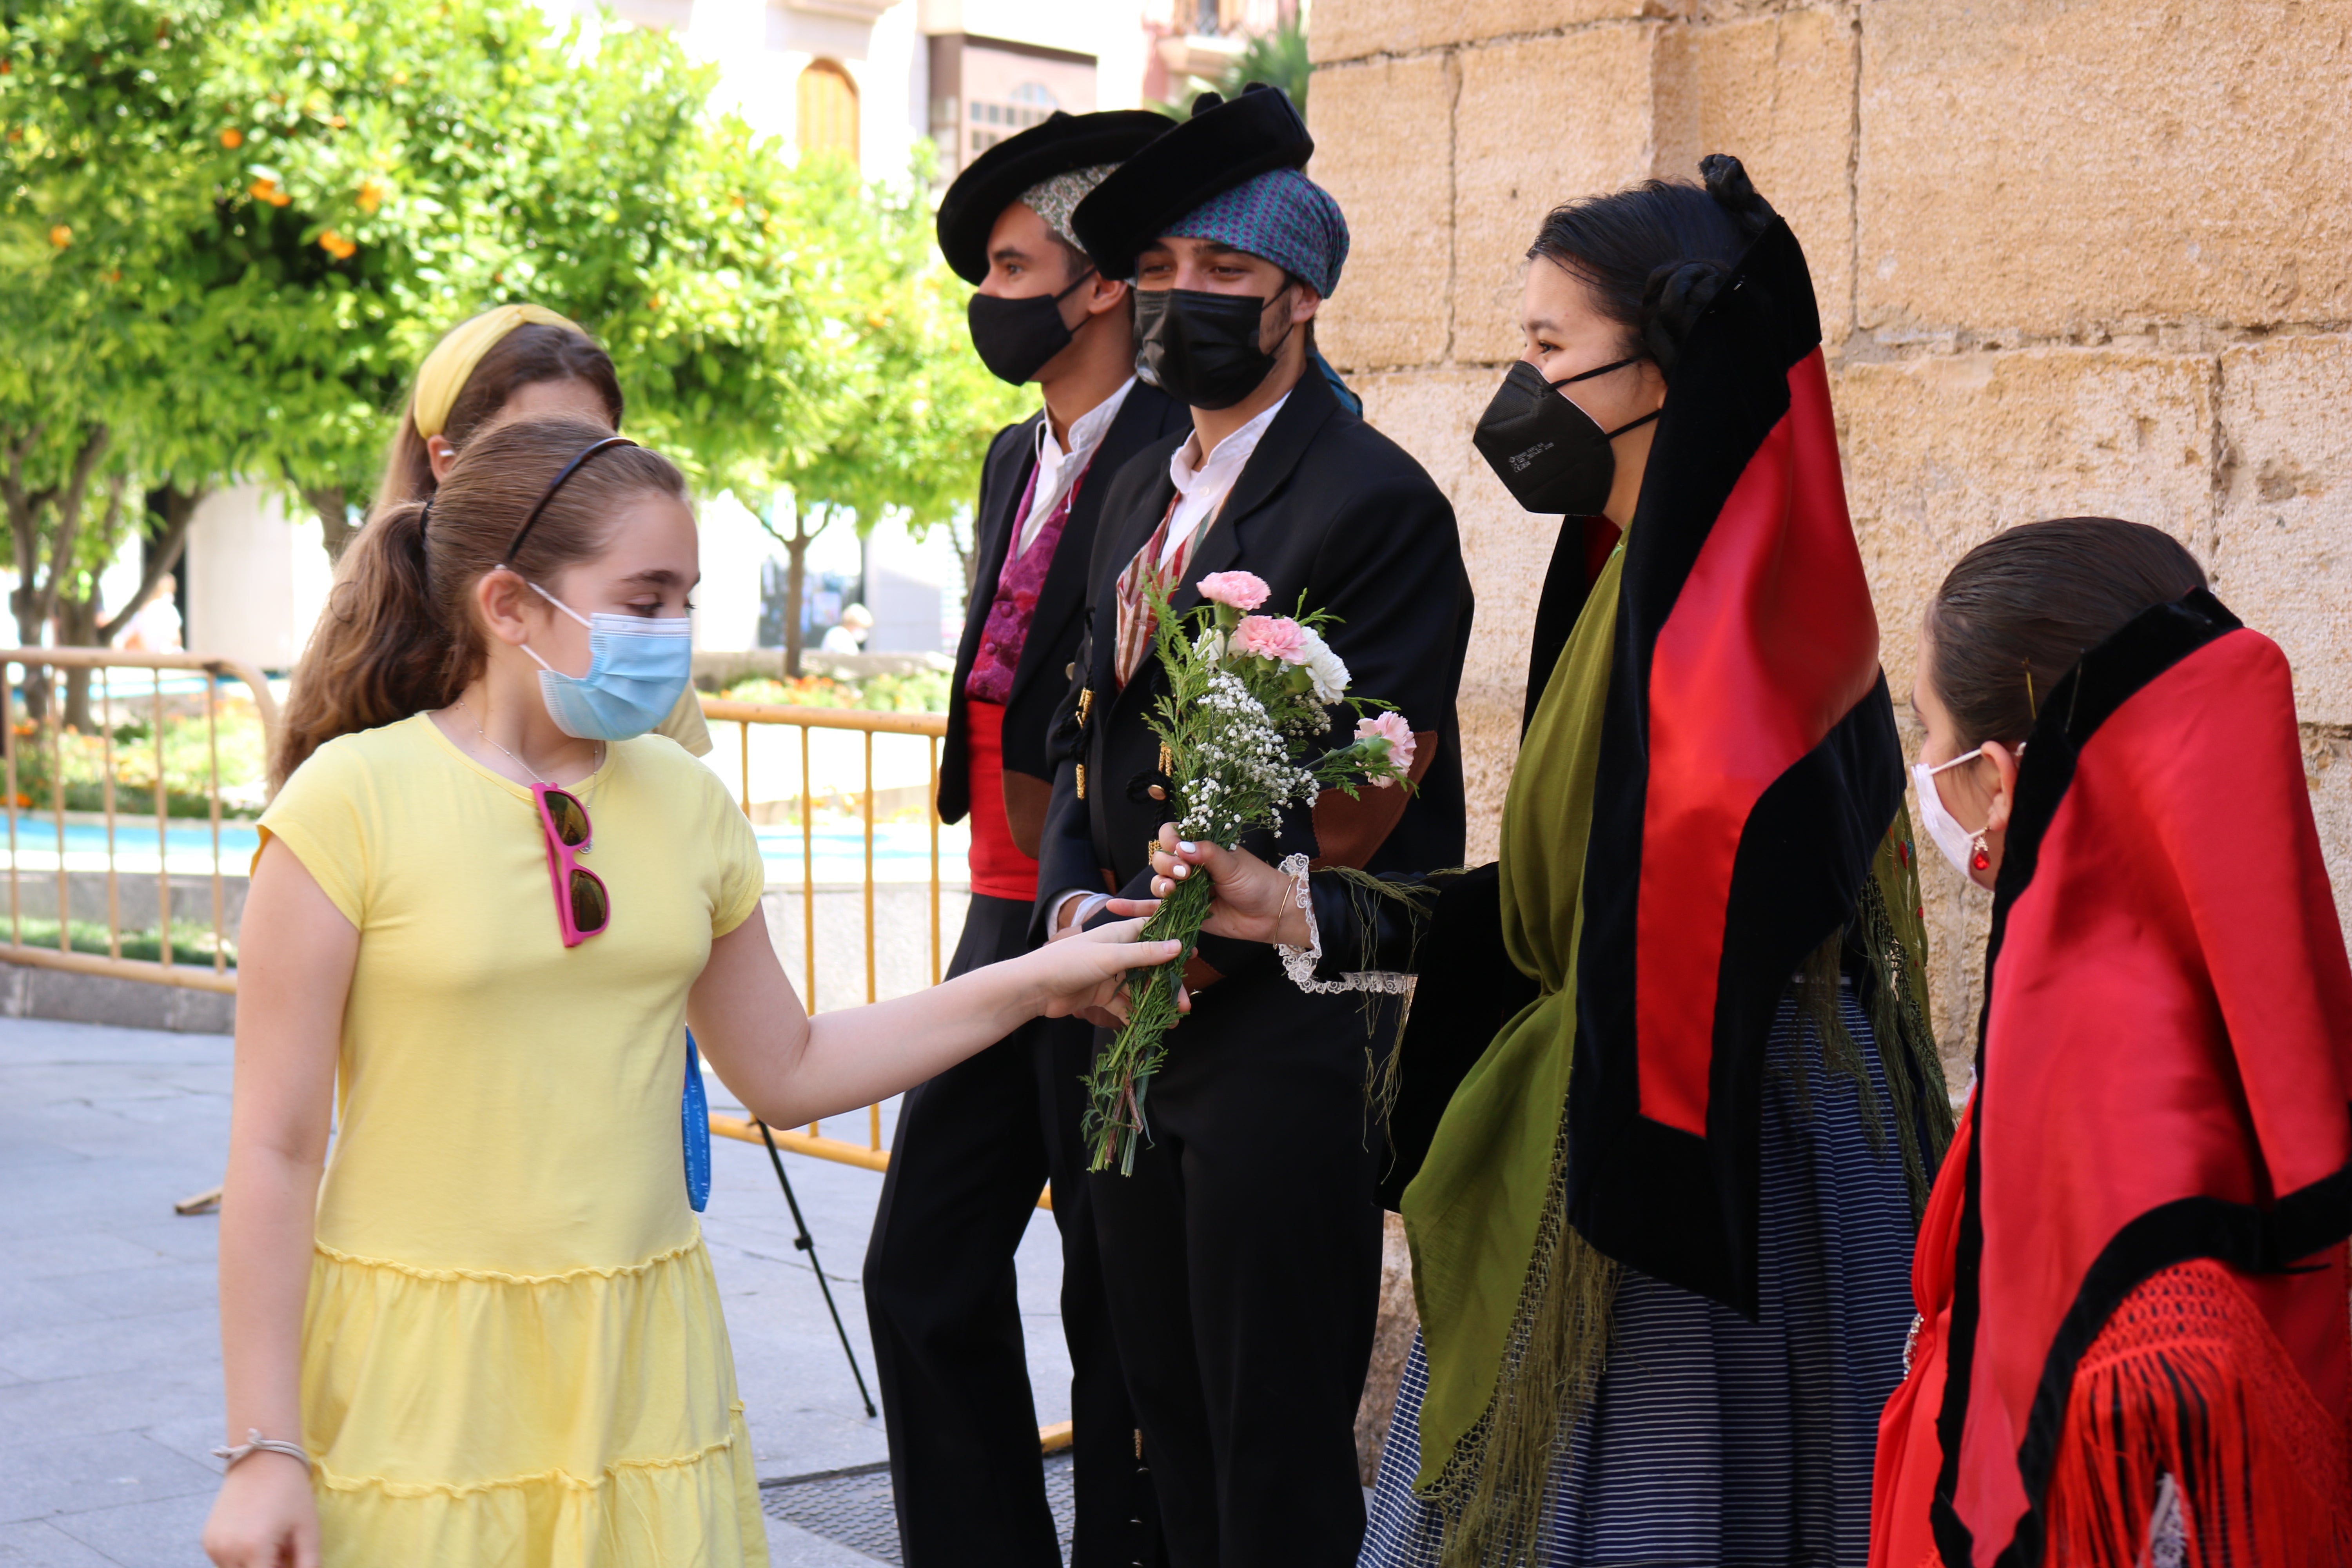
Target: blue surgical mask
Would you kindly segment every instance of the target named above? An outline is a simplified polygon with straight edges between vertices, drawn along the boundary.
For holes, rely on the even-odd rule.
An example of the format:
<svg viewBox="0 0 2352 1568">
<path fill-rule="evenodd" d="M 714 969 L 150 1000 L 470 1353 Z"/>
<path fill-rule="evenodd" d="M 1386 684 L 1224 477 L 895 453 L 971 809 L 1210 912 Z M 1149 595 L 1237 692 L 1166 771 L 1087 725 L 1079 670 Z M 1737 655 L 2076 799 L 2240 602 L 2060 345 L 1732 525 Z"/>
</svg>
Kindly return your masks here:
<svg viewBox="0 0 2352 1568">
<path fill-rule="evenodd" d="M 541 666 L 541 684 L 545 706 L 557 727 L 574 738 L 614 742 L 638 737 L 653 730 L 676 705 L 691 678 L 691 619 L 687 617 L 655 619 L 602 613 L 585 618 L 533 583 L 533 591 L 590 630 L 591 664 L 586 675 L 575 678 L 557 671 L 525 643 L 522 649 Z"/>
</svg>

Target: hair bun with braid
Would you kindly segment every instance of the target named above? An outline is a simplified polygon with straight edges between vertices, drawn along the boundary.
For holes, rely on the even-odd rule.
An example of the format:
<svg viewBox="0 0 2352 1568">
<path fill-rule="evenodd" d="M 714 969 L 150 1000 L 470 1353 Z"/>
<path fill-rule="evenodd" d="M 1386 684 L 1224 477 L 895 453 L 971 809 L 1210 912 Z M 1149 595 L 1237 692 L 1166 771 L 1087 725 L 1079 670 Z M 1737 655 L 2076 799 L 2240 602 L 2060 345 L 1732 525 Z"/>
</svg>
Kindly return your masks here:
<svg viewBox="0 0 2352 1568">
<path fill-rule="evenodd" d="M 1652 270 L 1645 289 L 1642 317 L 1643 345 L 1670 383 L 1683 345 L 1707 308 L 1720 291 L 1731 270 L 1727 265 L 1711 259 L 1695 259 L 1664 264 Z"/>
<path fill-rule="evenodd" d="M 1670 382 L 1683 346 L 1730 277 L 1734 264 L 1717 258 L 1691 258 L 1659 265 L 1649 273 L 1643 295 L 1640 327 L 1643 345 Z M 1735 225 L 1743 245 L 1754 243 L 1778 217 L 1773 209 L 1756 191 L 1738 158 L 1717 153 L 1702 158 L 1699 165 L 1707 195 Z"/>
</svg>

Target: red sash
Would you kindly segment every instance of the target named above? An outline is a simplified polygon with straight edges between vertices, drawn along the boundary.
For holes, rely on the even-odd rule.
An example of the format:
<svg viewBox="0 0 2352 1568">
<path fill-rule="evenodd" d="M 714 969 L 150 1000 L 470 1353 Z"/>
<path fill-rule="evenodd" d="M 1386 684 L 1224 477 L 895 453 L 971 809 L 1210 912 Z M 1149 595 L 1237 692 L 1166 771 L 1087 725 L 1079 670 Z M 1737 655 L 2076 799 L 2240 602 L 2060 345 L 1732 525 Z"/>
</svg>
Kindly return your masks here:
<svg viewBox="0 0 2352 1568">
<path fill-rule="evenodd" d="M 1005 710 L 1000 705 L 973 700 L 967 701 L 967 739 L 971 809 L 971 843 L 968 860 L 973 893 L 1026 902 L 1034 901 L 1039 862 L 1021 853 L 1012 838 L 1006 817 L 1003 784 L 1002 730 Z"/>
</svg>

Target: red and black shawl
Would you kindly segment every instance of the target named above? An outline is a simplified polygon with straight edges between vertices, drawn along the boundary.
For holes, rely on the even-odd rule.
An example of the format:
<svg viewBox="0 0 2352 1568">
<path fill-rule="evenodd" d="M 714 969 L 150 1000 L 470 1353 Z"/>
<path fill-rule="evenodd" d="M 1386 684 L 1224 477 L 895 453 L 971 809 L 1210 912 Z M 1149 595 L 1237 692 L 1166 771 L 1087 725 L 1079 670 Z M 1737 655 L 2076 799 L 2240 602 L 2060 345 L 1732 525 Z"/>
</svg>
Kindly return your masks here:
<svg viewBox="0 0 2352 1568">
<path fill-rule="evenodd" d="M 1800 963 L 1852 919 L 1874 852 L 1901 803 L 1904 765 L 1878 653 L 1878 625 L 1847 511 L 1811 280 L 1795 237 L 1775 216 L 1726 281 L 1681 349 L 1627 543 L 1583 888 L 1567 1196 L 1569 1218 L 1594 1247 L 1622 1263 L 1753 1315 L 1755 1306 L 1761 1086 L 1772 1019 Z"/>
<path fill-rule="evenodd" d="M 2186 1260 L 2216 1259 L 2241 1279 L 2319 1404 L 2340 1420 L 2347 1405 L 2343 1254 L 2318 1258 L 2352 1233 L 2352 979 L 2314 823 L 2285 659 L 2202 591 L 2145 613 L 2090 654 L 2046 698 L 2029 742 L 1997 884 L 1976 1096 L 1953 1271 L 1933 1528 L 1945 1563 L 2017 1568 L 2077 1555 L 2053 1547 L 2049 1507 L 2061 1434 L 2086 1349 L 2140 1283 Z M 2252 1523 L 2200 1522 L 2226 1540 L 2259 1540 L 2266 1477 L 2240 1473 L 2206 1502 L 2252 1516 Z M 2209 1419 L 2210 1394 L 2187 1382 L 2168 1394 L 2184 1426 Z"/>
</svg>

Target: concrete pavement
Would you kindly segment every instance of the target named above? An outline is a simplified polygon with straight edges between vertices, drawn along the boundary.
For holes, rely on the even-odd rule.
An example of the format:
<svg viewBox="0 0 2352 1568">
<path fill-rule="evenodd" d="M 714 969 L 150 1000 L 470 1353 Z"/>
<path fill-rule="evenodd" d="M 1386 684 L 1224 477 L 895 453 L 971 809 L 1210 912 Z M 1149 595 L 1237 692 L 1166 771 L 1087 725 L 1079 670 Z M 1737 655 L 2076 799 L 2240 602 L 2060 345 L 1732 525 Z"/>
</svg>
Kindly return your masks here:
<svg viewBox="0 0 2352 1568">
<path fill-rule="evenodd" d="M 215 1291 L 215 1218 L 175 1216 L 173 1201 L 217 1183 L 226 1138 L 231 1050 L 226 1037 L 0 1018 L 0 1568 L 199 1568 L 198 1537 L 218 1476 L 206 1451 L 223 1439 Z M 704 1227 L 723 1297 L 760 1475 L 772 1479 L 862 1465 L 887 1458 L 881 1422 L 867 1419 L 762 1149 L 716 1139 L 713 1195 Z M 857 1275 L 881 1181 L 876 1173 L 787 1155 L 786 1163 L 869 1386 L 875 1374 Z M 1066 1419 L 1068 1365 L 1056 1312 L 1060 1263 L 1050 1215 L 1038 1213 L 1019 1256 L 1021 1295 L 1041 1423 Z M 873 1559 L 773 1519 L 769 1521 L 775 1568 L 870 1568 Z M 863 1134 L 863 1117 L 826 1128 L 835 1137 Z M 725 1108 L 726 1092 L 712 1080 L 714 1108 Z"/>
</svg>

